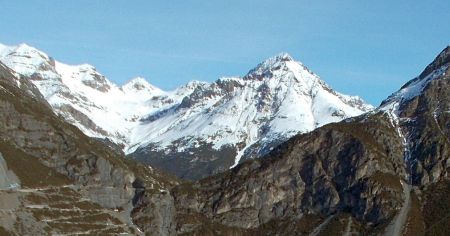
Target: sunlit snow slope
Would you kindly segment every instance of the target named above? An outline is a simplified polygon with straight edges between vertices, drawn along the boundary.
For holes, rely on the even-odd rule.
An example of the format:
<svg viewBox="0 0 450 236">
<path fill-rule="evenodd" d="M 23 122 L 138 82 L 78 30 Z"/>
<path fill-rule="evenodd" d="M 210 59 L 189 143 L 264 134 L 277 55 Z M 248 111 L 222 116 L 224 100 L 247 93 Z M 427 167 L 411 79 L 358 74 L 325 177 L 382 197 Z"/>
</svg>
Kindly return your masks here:
<svg viewBox="0 0 450 236">
<path fill-rule="evenodd" d="M 121 87 L 111 82 L 89 65 L 70 66 L 56 61 L 44 53 L 25 44 L 15 46 L 0 45 L 0 60 L 19 74 L 29 77 L 49 102 L 56 112 L 78 127 L 89 136 L 106 138 L 122 147 L 127 154 L 139 150 L 139 159 L 152 158 L 151 153 L 165 154 L 189 152 L 192 157 L 189 162 L 196 162 L 196 148 L 207 146 L 212 150 L 231 149 L 234 160 L 227 164 L 227 168 L 238 163 L 242 157 L 254 157 L 262 155 L 275 145 L 296 134 L 310 131 L 325 124 L 358 115 L 373 108 L 359 98 L 341 94 L 334 91 L 301 63 L 295 61 L 287 54 L 280 54 L 263 62 L 243 77 L 222 78 L 212 83 L 193 81 L 173 91 L 162 91 L 141 78 L 134 79 Z"/>
<path fill-rule="evenodd" d="M 101 138 L 107 138 L 124 147 L 128 145 L 131 132 L 139 123 L 139 119 L 150 112 L 178 102 L 184 96 L 183 92 L 189 93 L 189 88 L 179 94 L 164 92 L 150 84 L 142 78 L 136 78 L 121 87 L 110 82 L 92 66 L 87 64 L 73 66 L 64 64 L 57 61 L 38 50 L 25 44 L 17 46 L 8 46 L 0 45 L 0 60 L 19 74 L 29 77 L 52 106 L 56 113 L 60 114 L 88 135 Z M 159 99 L 152 99 L 157 95 Z"/>
</svg>

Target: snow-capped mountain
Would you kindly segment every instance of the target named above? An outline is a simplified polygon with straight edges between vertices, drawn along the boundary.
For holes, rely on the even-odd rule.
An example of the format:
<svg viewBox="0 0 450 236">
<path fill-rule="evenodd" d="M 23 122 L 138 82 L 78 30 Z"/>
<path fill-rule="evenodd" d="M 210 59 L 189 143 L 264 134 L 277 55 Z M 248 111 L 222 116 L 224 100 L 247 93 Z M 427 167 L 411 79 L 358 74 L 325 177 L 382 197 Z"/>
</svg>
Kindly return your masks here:
<svg viewBox="0 0 450 236">
<path fill-rule="evenodd" d="M 184 93 L 174 94 L 164 92 L 150 84 L 142 78 L 136 78 L 131 80 L 126 84 L 120 87 L 112 83 L 96 70 L 93 66 L 85 64 L 73 66 L 64 64 L 55 60 L 42 52 L 25 44 L 15 46 L 0 45 L 0 60 L 17 73 L 27 77 L 33 82 L 58 114 L 62 115 L 66 120 L 75 125 L 88 135 L 93 137 L 106 138 L 123 147 L 128 145 L 131 131 L 138 124 L 141 117 L 152 111 L 177 102 L 183 98 Z M 156 99 L 150 100 L 156 96 L 161 96 Z M 189 93 L 188 89 L 183 92 Z"/>
<path fill-rule="evenodd" d="M 31 79 L 58 114 L 90 136 L 108 139 L 120 145 L 132 157 L 154 165 L 186 178 L 197 178 L 219 172 L 237 164 L 244 159 L 263 155 L 276 145 L 299 133 L 308 132 L 318 127 L 369 111 L 373 108 L 358 98 L 337 93 L 303 65 L 284 53 L 271 58 L 260 64 L 243 77 L 222 78 L 212 83 L 193 81 L 173 91 L 162 91 L 141 78 L 137 78 L 120 87 L 109 81 L 93 67 L 89 65 L 70 66 L 54 60 L 44 53 L 27 45 L 23 44 L 18 46 L 0 46 L 0 60 L 16 72 Z"/>
</svg>

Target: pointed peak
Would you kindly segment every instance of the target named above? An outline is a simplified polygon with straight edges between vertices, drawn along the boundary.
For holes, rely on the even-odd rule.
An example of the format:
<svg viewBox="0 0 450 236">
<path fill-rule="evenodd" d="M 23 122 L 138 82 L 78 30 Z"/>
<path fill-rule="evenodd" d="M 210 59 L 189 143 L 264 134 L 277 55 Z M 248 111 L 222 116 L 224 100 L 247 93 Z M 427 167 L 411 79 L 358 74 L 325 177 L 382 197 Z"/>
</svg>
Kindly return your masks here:
<svg viewBox="0 0 450 236">
<path fill-rule="evenodd" d="M 450 44 L 448 45 L 447 46 L 443 51 L 443 52 L 447 51 L 448 53 L 450 50 Z"/>
<path fill-rule="evenodd" d="M 421 79 L 427 76 L 433 72 L 434 71 L 448 64 L 450 64 L 450 45 L 443 49 L 438 55 L 433 61 L 433 62 L 426 67 L 424 71 L 420 74 L 419 78 Z"/>
<path fill-rule="evenodd" d="M 138 84 L 143 85 L 151 85 L 145 78 L 141 77 L 137 76 L 139 77 L 136 77 L 128 81 L 125 85 L 134 85 Z"/>
<path fill-rule="evenodd" d="M 12 57 L 16 56 L 32 58 L 40 58 L 44 60 L 45 61 L 49 60 L 50 58 L 47 54 L 25 43 L 20 43 L 22 44 L 12 46 L 4 45 L 0 45 L 0 50 L 3 51 L 4 56 L 12 56 Z"/>
<path fill-rule="evenodd" d="M 156 92 L 156 91 L 160 92 L 161 90 L 148 82 L 145 78 L 141 77 L 136 77 L 130 80 L 122 86 L 122 89 L 128 91 L 144 91 L 144 90 Z"/>
<path fill-rule="evenodd" d="M 9 51 L 10 52 L 27 52 L 34 51 L 42 53 L 38 50 L 36 48 L 32 47 L 25 43 L 23 43 L 16 45 L 8 45 L 0 43 L 0 49 L 3 50 L 5 49 Z"/>
<path fill-rule="evenodd" d="M 28 53 L 32 52 L 40 54 L 44 54 L 45 56 L 45 53 L 25 43 L 21 43 L 15 47 L 14 51 L 20 53 Z"/>
<path fill-rule="evenodd" d="M 290 54 L 283 52 L 278 54 L 267 59 L 261 63 L 257 65 L 254 69 L 250 70 L 246 76 L 245 75 L 244 79 L 248 79 L 256 77 L 258 78 L 263 77 L 265 77 L 270 74 L 274 71 L 287 68 L 287 63 L 290 62 L 294 62 L 299 64 L 302 65 L 300 62 L 296 62 Z"/>
<path fill-rule="evenodd" d="M 88 64 L 84 63 L 86 64 L 81 64 L 73 66 L 69 66 L 75 68 L 81 73 L 96 74 L 101 75 L 97 70 L 95 66 Z"/>
<path fill-rule="evenodd" d="M 268 59 L 268 60 L 279 61 L 279 62 L 286 61 L 294 61 L 293 57 L 289 54 L 285 52 L 282 52 L 278 54 Z"/>
<path fill-rule="evenodd" d="M 287 53 L 286 52 L 282 52 L 265 60 L 256 67 L 261 67 L 261 66 L 265 67 L 272 66 L 282 63 L 290 61 L 294 61 L 293 57 Z"/>
<path fill-rule="evenodd" d="M 36 49 L 34 48 L 29 45 L 25 43 L 22 43 L 18 45 L 17 48 L 29 48 Z"/>
<path fill-rule="evenodd" d="M 421 95 L 428 84 L 432 81 L 436 79 L 443 78 L 450 67 L 450 44 L 442 51 L 438 55 L 425 69 L 419 76 L 411 80 L 406 83 L 396 92 L 391 95 L 381 103 L 380 109 L 384 109 L 389 106 L 398 102 L 408 101 L 417 96 Z"/>
</svg>

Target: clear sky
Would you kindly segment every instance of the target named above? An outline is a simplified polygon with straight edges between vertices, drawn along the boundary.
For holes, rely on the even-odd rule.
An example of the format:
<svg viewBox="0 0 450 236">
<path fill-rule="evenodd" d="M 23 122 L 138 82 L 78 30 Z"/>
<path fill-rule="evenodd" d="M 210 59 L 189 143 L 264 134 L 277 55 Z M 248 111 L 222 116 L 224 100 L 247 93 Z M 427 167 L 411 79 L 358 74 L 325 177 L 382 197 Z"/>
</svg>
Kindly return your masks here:
<svg viewBox="0 0 450 236">
<path fill-rule="evenodd" d="M 382 100 L 408 80 L 419 74 L 422 70 L 450 41 L 450 1 L 434 0 L 380 0 L 376 1 L 350 0 L 318 1 L 294 0 L 290 1 L 244 0 L 207 0 L 201 1 L 185 0 L 161 1 L 141 0 L 126 1 L 86 0 L 69 1 L 51 0 L 33 0 L 23 1 L 0 0 L 0 43 L 12 45 L 24 42 L 44 51 L 58 60 L 70 64 L 90 63 L 115 83 L 121 84 L 136 76 L 143 76 L 151 83 L 164 89 L 172 89 L 191 80 L 213 81 L 222 76 L 243 75 L 262 60 L 280 52 L 287 52 L 318 74 L 335 89 L 341 92 L 360 96 L 375 106 Z"/>
</svg>

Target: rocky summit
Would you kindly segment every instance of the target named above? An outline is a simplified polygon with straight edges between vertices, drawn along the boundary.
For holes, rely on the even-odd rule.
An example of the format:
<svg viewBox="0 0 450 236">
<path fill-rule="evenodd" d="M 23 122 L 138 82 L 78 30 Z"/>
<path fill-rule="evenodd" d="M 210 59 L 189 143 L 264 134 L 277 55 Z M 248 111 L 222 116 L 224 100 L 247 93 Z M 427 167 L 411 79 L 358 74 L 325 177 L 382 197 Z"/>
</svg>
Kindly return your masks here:
<svg viewBox="0 0 450 236">
<path fill-rule="evenodd" d="M 119 91 L 142 90 L 162 94 L 149 99 L 165 106 L 137 119 L 139 130 L 145 131 L 148 142 L 134 150 L 156 161 L 151 162 L 133 154 L 126 157 L 123 151 L 127 139 L 120 145 L 118 136 L 109 140 L 89 135 L 63 114 L 38 86 L 36 81 L 47 81 L 46 73 L 37 73 L 32 76 L 14 70 L 14 64 L 0 64 L 0 216 L 0 233 L 15 235 L 65 234 L 198 235 L 450 235 L 450 181 L 449 177 L 450 127 L 450 50 L 449 46 L 417 77 L 407 83 L 373 110 L 358 99 L 334 92 L 312 72 L 286 54 L 281 54 L 262 63 L 242 78 L 225 78 L 210 84 L 195 81 L 168 95 L 137 79 Z M 242 149 L 230 148 L 219 155 L 209 152 L 225 138 L 242 136 L 252 142 L 237 145 Z M 251 130 L 230 130 L 215 137 L 201 136 L 214 128 L 234 127 L 237 121 L 246 123 Z M 165 138 L 153 143 L 156 138 L 175 132 L 180 135 L 181 127 L 200 130 L 195 135 L 172 140 Z M 289 124 L 289 135 L 268 146 L 263 141 L 272 134 L 276 136 L 283 121 Z M 86 84 L 101 92 L 112 90 L 116 87 L 100 76 Z M 167 167 L 164 157 L 152 158 L 164 146 L 172 167 Z M 161 167 L 180 176 L 199 180 L 185 181 L 151 166 Z M 180 126 L 171 130 L 159 122 L 176 120 Z M 224 168 L 216 170 L 210 162 L 228 160 Z M 314 108 L 302 113 L 292 107 L 305 105 Z M 196 165 L 209 172 L 195 173 L 196 157 L 202 165 Z M 188 173 L 179 174 L 177 164 Z M 57 71 L 49 67 L 48 73 L 56 73 L 64 80 Z M 59 64 L 40 54 L 49 63 Z M 240 115 L 236 122 L 230 114 Z M 198 137 L 208 137 L 209 143 Z M 163 145 L 164 140 L 169 140 L 167 147 Z M 186 164 L 178 160 L 186 157 Z M 211 118 L 198 122 L 204 116 Z M 221 116 L 223 123 L 216 123 Z M 62 96 L 59 89 L 54 93 Z"/>
</svg>

